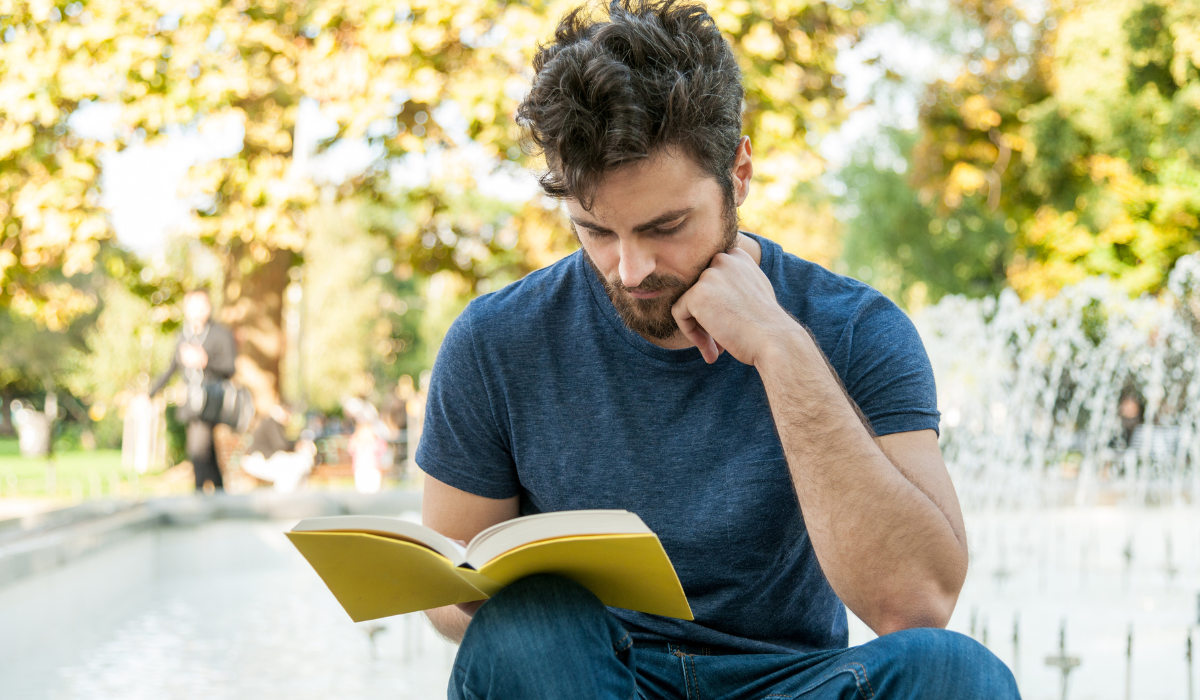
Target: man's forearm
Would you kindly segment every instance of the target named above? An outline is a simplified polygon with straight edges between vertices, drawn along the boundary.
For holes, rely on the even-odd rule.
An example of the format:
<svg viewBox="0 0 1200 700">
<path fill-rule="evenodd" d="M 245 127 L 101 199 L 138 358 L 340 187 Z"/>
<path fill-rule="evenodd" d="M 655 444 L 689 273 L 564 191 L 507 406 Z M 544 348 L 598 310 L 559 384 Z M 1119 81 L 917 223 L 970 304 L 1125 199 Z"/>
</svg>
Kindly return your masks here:
<svg viewBox="0 0 1200 700">
<path fill-rule="evenodd" d="M 859 414 L 807 331 L 798 324 L 782 334 L 756 365 L 763 380 L 810 538 L 822 569 L 837 594 L 860 618 L 880 634 L 915 626 L 945 626 L 956 600 L 966 569 L 966 549 L 944 512 L 892 464 L 860 421 Z"/>
<path fill-rule="evenodd" d="M 461 643 L 471 619 L 467 614 L 457 606 L 451 605 L 425 611 L 426 615 L 437 632 L 443 637 L 456 644 Z"/>
<path fill-rule="evenodd" d="M 161 389 L 167 384 L 178 369 L 178 350 L 177 350 L 168 368 L 156 381 L 148 393 L 151 397 L 156 396 Z"/>
</svg>

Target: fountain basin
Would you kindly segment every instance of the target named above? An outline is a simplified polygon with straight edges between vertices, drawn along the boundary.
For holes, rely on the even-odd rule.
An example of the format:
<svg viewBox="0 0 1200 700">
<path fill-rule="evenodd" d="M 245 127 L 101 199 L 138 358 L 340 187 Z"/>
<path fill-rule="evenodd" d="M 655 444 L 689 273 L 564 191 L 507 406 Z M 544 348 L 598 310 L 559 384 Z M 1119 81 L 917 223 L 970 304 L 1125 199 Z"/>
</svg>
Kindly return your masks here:
<svg viewBox="0 0 1200 700">
<path fill-rule="evenodd" d="M 301 516 L 352 512 L 397 514 L 419 508 L 419 493 L 394 492 L 367 499 L 354 494 L 305 494 L 294 497 L 176 499 L 139 504 L 117 503 L 83 512 L 58 513 L 40 523 L 0 528 L 0 696 L 4 698 L 35 699 L 171 698 L 426 698 L 443 696 L 454 647 L 437 638 L 422 616 L 410 615 L 355 626 L 283 534 Z"/>
</svg>

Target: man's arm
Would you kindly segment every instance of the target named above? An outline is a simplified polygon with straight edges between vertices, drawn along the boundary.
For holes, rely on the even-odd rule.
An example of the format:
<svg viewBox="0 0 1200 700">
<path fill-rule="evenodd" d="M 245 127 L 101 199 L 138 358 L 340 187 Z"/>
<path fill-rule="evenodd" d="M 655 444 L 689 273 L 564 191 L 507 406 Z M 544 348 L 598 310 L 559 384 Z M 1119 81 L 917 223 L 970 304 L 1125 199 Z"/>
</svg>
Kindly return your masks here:
<svg viewBox="0 0 1200 700">
<path fill-rule="evenodd" d="M 173 353 L 171 363 L 167 369 L 155 382 L 149 392 L 149 396 L 153 397 L 157 395 L 179 369 L 179 350 L 178 345 Z"/>
<path fill-rule="evenodd" d="M 810 539 L 824 574 L 841 600 L 878 634 L 919 626 L 945 627 L 966 574 L 967 550 L 960 509 L 932 430 L 872 438 L 810 333 L 777 304 L 770 282 L 747 253 L 737 248 L 730 253 L 717 255 L 696 283 L 672 309 L 680 328 L 711 363 L 726 349 L 739 361 L 756 366 L 763 381 Z"/>
<path fill-rule="evenodd" d="M 426 474 L 422 504 L 422 520 L 424 525 L 450 538 L 468 542 L 477 534 L 488 527 L 517 517 L 519 513 L 519 498 L 494 499 L 478 496 L 448 485 Z M 460 643 L 472 616 L 479 603 L 443 607 L 426 611 L 428 618 L 438 632 L 455 643 Z"/>
<path fill-rule="evenodd" d="M 872 440 L 835 377 L 831 377 L 820 351 L 804 329 L 797 327 L 804 336 L 782 346 L 778 354 L 759 366 L 808 532 L 823 570 L 835 592 L 850 609 L 880 635 L 912 627 L 944 627 L 949 620 L 967 571 L 967 550 L 965 532 L 958 502 L 932 430 L 893 434 Z"/>
</svg>

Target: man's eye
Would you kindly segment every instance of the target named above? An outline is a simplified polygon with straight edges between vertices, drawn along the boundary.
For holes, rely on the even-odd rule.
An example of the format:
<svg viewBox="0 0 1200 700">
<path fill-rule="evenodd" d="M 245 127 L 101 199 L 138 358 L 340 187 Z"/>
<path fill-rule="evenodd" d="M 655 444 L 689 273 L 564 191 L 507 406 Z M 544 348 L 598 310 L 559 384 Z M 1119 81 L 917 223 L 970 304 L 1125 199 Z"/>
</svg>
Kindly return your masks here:
<svg viewBox="0 0 1200 700">
<path fill-rule="evenodd" d="M 673 226 L 667 227 L 659 227 L 655 229 L 656 234 L 665 235 L 673 233 L 681 229 L 686 221 L 681 221 Z"/>
</svg>

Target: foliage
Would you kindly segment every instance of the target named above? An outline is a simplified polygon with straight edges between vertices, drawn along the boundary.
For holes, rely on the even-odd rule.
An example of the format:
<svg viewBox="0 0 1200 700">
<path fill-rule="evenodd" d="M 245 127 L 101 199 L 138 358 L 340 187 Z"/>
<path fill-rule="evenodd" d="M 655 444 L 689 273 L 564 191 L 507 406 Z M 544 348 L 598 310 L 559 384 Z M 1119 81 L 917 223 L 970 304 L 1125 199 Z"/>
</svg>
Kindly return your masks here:
<svg viewBox="0 0 1200 700">
<path fill-rule="evenodd" d="M 39 326 L 30 318 L 16 314 L 9 310 L 0 310 L 0 389 L 7 394 L 25 395 L 43 392 L 54 387 L 55 378 L 61 368 L 62 357 L 72 341 L 78 339 L 62 332 L 55 332 Z"/>
<path fill-rule="evenodd" d="M 848 190 L 843 197 L 846 224 L 842 262 L 847 272 L 870 284 L 914 311 L 949 294 L 964 294 L 974 297 L 997 294 L 1006 284 L 1005 264 L 1011 255 L 1009 234 L 1004 221 L 1000 221 L 973 199 L 948 214 L 940 214 L 937 208 L 922 202 L 918 192 L 910 185 L 908 172 L 898 172 L 895 165 L 877 157 L 879 151 L 867 148 L 839 173 Z M 888 136 L 906 158 L 898 162 L 906 166 L 916 135 L 892 130 Z"/>
<path fill-rule="evenodd" d="M 95 300 L 58 277 L 57 271 L 68 277 L 91 270 L 101 241 L 108 236 L 107 225 L 99 208 L 96 187 L 99 145 L 77 137 L 68 127 L 67 119 L 89 93 L 74 66 L 46 58 L 63 53 L 72 39 L 64 32 L 51 35 L 37 30 L 19 30 L 14 20 L 18 15 L 30 24 L 48 22 L 50 7 L 17 7 L 7 1 L 0 4 L 0 75 L 4 75 L 4 86 L 0 93 L 0 305 L 37 318 L 55 330 L 64 328 L 73 318 L 91 309 Z"/>
<path fill-rule="evenodd" d="M 946 218 L 966 207 L 992 210 L 997 221 L 1013 221 L 1016 228 L 1015 252 L 1007 268 L 1009 283 L 1023 295 L 1050 294 L 1089 275 L 1105 274 L 1133 294 L 1161 289 L 1176 258 L 1200 248 L 1198 232 L 1200 208 L 1200 114 L 1200 2 L 1163 3 L 1126 0 L 1051 3 L 1045 20 L 1035 21 L 1026 4 L 1004 0 L 960 0 L 955 4 L 982 29 L 984 40 L 970 54 L 959 77 L 932 85 L 922 115 L 922 137 L 914 152 L 915 175 L 925 201 Z"/>
<path fill-rule="evenodd" d="M 362 197 L 387 212 L 371 230 L 385 237 L 399 269 L 453 272 L 471 285 L 493 276 L 512 279 L 568 251 L 571 243 L 556 214 L 537 201 L 482 207 L 472 169 L 456 167 L 416 187 L 396 185 L 393 175 L 406 156 L 475 148 L 496 167 L 506 161 L 526 162 L 512 115 L 526 86 L 530 52 L 575 0 L 525 4 L 419 0 L 400 6 L 375 0 L 293 1 L 199 0 L 168 6 L 146 0 L 0 1 L 0 70 L 7 76 L 0 99 L 0 188 L 8 195 L 0 212 L 0 303 L 60 328 L 96 301 L 52 276 L 89 270 L 111 234 L 96 204 L 97 163 L 102 150 L 156 142 L 180 130 L 234 126 L 245 134 L 237 154 L 195 167 L 186 196 L 201 203 L 190 233 L 225 256 L 224 318 L 244 331 L 247 361 L 238 371 L 273 373 L 278 365 L 286 268 L 302 261 L 308 237 L 305 213 L 322 197 Z M 852 39 L 869 17 L 860 6 L 775 0 L 754 4 L 738 0 L 713 3 L 712 12 L 740 56 L 748 80 L 746 130 L 754 140 L 762 192 L 743 215 L 754 228 L 827 262 L 837 250 L 830 240 L 828 205 L 813 206 L 802 194 L 824 167 L 808 144 L 844 117 L 843 96 L 834 62 L 839 42 Z M 361 141 L 379 157 L 365 172 L 339 179 L 321 171 L 301 132 L 304 100 L 313 100 L 336 127 L 321 140 L 321 150 Z M 107 147 L 70 128 L 71 117 L 87 104 L 113 110 L 113 139 Z M 163 287 L 155 304 L 168 307 L 178 300 L 179 280 L 171 274 L 144 275 L 118 256 L 105 269 L 133 283 Z M 258 393 L 272 393 L 274 384 L 250 379 Z"/>
<path fill-rule="evenodd" d="M 391 338 L 391 316 L 379 301 L 385 290 L 374 268 L 381 259 L 390 267 L 384 240 L 369 236 L 356 221 L 353 207 L 320 207 L 310 212 L 308 236 L 303 274 L 295 284 L 290 308 L 295 325 L 291 339 L 297 342 L 296 352 L 289 354 L 286 373 L 290 395 L 306 401 L 307 407 L 327 411 L 334 409 L 349 395 L 366 395 L 372 387 L 371 362 L 377 344 Z"/>
<path fill-rule="evenodd" d="M 110 280 L 100 291 L 101 308 L 94 322 L 86 324 L 80 345 L 72 348 L 65 356 L 60 379 L 67 389 L 90 406 L 90 417 L 95 421 L 103 420 L 109 414 L 117 414 L 133 394 L 147 391 L 155 377 L 168 367 L 174 348 L 174 338 L 151 315 L 152 304 L 131 292 L 122 285 Z"/>
</svg>

